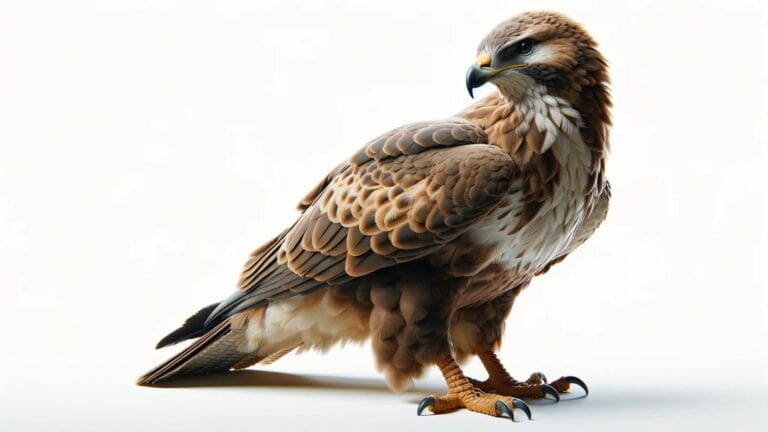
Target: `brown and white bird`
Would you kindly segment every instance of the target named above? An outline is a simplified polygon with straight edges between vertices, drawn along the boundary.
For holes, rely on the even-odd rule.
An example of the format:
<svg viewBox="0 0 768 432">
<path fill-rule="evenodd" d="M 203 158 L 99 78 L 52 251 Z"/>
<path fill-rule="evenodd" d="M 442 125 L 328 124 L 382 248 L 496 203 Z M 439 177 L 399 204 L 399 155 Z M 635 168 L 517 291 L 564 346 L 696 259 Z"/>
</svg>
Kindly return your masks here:
<svg viewBox="0 0 768 432">
<path fill-rule="evenodd" d="M 502 22 L 480 43 L 477 60 L 465 76 L 468 91 L 490 82 L 499 90 L 450 118 L 410 124 L 391 130 L 370 142 L 330 172 L 300 201 L 297 221 L 251 254 L 242 272 L 237 291 L 222 302 L 205 307 L 157 344 L 161 347 L 197 337 L 191 346 L 139 379 L 139 384 L 150 385 L 174 376 L 217 372 L 269 363 L 294 350 L 327 349 L 340 342 L 371 340 L 376 359 L 391 389 L 403 390 L 429 366 L 438 365 L 448 385 L 447 395 L 424 398 L 418 409 L 440 413 L 462 408 L 495 416 L 511 416 L 515 407 L 531 413 L 521 398 L 559 397 L 572 383 L 587 388 L 577 377 L 563 377 L 550 384 L 537 372 L 524 382 L 512 379 L 495 355 L 514 299 L 535 276 L 547 271 L 590 237 L 606 216 L 611 192 L 605 174 L 610 119 L 607 65 L 589 34 L 578 24 L 557 13 L 531 11 Z M 464 376 L 458 362 L 477 354 L 490 376 L 482 382 Z"/>
</svg>

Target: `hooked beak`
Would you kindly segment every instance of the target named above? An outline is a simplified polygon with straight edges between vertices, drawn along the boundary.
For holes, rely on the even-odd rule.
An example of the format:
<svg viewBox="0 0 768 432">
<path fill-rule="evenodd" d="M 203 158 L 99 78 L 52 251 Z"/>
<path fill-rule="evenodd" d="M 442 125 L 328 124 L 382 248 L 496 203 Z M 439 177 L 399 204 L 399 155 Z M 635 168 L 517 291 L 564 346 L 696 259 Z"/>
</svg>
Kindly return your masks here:
<svg viewBox="0 0 768 432">
<path fill-rule="evenodd" d="M 466 83 L 467 89 L 471 98 L 474 98 L 473 89 L 481 86 L 488 82 L 494 74 L 488 68 L 484 69 L 480 67 L 477 64 L 473 64 L 469 69 L 466 76 Z"/>
<path fill-rule="evenodd" d="M 484 50 L 478 57 L 475 64 L 472 65 L 467 72 L 466 79 L 466 84 L 470 97 L 474 98 L 473 93 L 473 89 L 484 85 L 501 72 L 526 66 L 526 64 L 516 64 L 497 69 L 490 67 L 491 63 L 491 56 Z"/>
</svg>

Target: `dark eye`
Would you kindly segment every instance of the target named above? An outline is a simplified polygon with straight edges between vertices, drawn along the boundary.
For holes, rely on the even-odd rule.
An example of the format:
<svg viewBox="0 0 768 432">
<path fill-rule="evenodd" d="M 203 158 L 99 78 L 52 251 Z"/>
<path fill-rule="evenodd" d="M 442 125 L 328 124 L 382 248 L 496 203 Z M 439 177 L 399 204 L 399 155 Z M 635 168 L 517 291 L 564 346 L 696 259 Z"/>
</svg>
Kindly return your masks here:
<svg viewBox="0 0 768 432">
<path fill-rule="evenodd" d="M 517 47 L 517 51 L 522 54 L 530 54 L 535 44 L 535 41 L 531 39 L 523 39 L 523 40 L 519 42 Z"/>
</svg>

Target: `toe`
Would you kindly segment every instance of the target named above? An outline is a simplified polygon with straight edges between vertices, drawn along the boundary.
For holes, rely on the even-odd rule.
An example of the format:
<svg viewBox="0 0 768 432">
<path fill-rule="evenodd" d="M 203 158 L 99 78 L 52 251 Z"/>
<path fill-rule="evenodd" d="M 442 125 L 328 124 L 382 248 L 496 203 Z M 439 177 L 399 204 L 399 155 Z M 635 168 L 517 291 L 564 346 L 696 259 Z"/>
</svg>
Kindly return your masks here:
<svg viewBox="0 0 768 432">
<path fill-rule="evenodd" d="M 436 402 L 435 398 L 431 396 L 430 396 L 423 399 L 422 400 L 419 404 L 417 410 L 417 415 L 420 416 L 425 409 L 429 407 L 429 408 L 434 407 L 434 406 Z"/>
<path fill-rule="evenodd" d="M 548 395 L 552 396 L 552 397 L 556 402 L 560 402 L 560 397 L 558 392 L 553 386 L 546 384 L 541 384 L 540 388 L 544 394 L 544 399 Z"/>
<path fill-rule="evenodd" d="M 541 372 L 533 372 L 526 382 L 530 384 L 540 384 L 544 383 L 544 384 L 548 383 L 546 375 Z"/>
<path fill-rule="evenodd" d="M 513 407 L 514 407 L 523 411 L 526 415 L 529 421 L 530 419 L 531 421 L 531 411 L 528 405 L 523 401 L 519 399 L 513 398 L 512 403 Z"/>
<path fill-rule="evenodd" d="M 514 415 L 512 410 L 503 400 L 498 400 L 495 404 L 496 412 L 497 416 L 502 417 L 506 416 L 514 421 Z"/>
<path fill-rule="evenodd" d="M 585 396 L 589 394 L 589 389 L 585 382 L 579 378 L 574 376 L 564 376 L 555 381 L 551 383 L 551 386 L 555 388 L 559 393 L 564 393 L 569 391 L 571 384 L 581 387 L 585 391 Z"/>
</svg>

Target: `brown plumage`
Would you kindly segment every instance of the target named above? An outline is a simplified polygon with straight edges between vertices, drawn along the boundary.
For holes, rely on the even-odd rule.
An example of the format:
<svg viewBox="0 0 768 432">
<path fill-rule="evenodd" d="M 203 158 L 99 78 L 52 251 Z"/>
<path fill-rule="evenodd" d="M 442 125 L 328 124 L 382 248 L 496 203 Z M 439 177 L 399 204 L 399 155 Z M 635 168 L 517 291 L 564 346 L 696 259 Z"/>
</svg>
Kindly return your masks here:
<svg viewBox="0 0 768 432">
<path fill-rule="evenodd" d="M 547 386 L 537 374 L 524 383 L 511 379 L 493 354 L 502 336 L 504 321 L 515 299 L 535 275 L 543 273 L 590 237 L 606 216 L 610 191 L 605 175 L 610 105 L 606 64 L 589 35 L 579 25 L 554 12 L 525 13 L 499 24 L 480 44 L 477 64 L 471 67 L 466 80 L 470 90 L 488 81 L 500 90 L 445 120 L 416 123 L 394 129 L 371 141 L 328 174 L 299 204 L 300 216 L 289 228 L 252 253 L 241 275 L 237 292 L 222 302 L 203 309 L 159 343 L 159 347 L 200 336 L 192 346 L 138 380 L 145 386 L 176 375 L 213 372 L 275 361 L 292 350 L 327 349 L 339 341 L 371 339 L 377 362 L 393 389 L 403 389 L 428 366 L 439 365 L 450 388 L 446 396 L 428 398 L 423 405 L 438 413 L 460 407 L 499 416 L 512 407 L 528 409 L 513 397 L 539 397 L 567 390 L 574 378 L 564 378 Z M 492 376 L 481 383 L 464 377 L 455 360 L 478 354 Z M 487 392 L 478 397 L 475 387 Z"/>
</svg>

